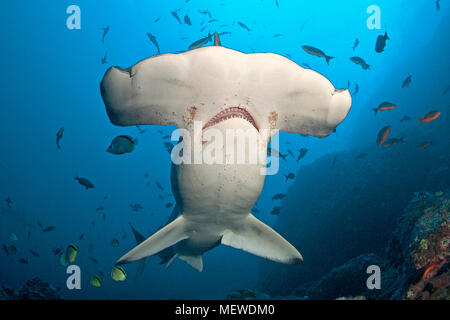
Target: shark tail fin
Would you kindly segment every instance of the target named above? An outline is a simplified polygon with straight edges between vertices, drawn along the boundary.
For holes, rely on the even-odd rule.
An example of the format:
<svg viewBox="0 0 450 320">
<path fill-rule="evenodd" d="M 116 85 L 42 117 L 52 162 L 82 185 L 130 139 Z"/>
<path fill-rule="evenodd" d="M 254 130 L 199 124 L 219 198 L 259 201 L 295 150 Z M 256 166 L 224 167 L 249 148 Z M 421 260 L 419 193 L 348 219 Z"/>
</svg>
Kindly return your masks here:
<svg viewBox="0 0 450 320">
<path fill-rule="evenodd" d="M 303 260 L 301 254 L 291 244 L 275 231 L 256 218 L 250 213 L 242 223 L 234 225 L 223 233 L 221 243 L 235 248 L 240 249 L 261 257 L 278 262 L 288 264 L 300 264 Z"/>
<path fill-rule="evenodd" d="M 129 263 L 154 255 L 188 237 L 186 230 L 186 224 L 184 216 L 180 216 L 169 224 L 151 236 L 126 254 L 118 260 L 116 264 L 124 264 Z"/>
</svg>

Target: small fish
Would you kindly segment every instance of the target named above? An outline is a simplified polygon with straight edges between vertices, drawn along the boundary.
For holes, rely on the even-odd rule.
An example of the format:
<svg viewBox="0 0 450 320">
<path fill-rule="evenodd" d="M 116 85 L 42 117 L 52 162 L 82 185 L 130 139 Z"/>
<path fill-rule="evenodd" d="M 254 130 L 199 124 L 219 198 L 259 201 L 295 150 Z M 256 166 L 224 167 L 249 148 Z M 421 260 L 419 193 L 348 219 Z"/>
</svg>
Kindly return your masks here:
<svg viewBox="0 0 450 320">
<path fill-rule="evenodd" d="M 378 146 L 379 146 L 383 145 L 386 141 L 390 133 L 391 129 L 391 127 L 389 126 L 384 126 L 379 132 L 377 136 L 377 141 L 376 139 L 377 145 Z"/>
<path fill-rule="evenodd" d="M 97 287 L 101 287 L 101 285 L 102 285 L 100 280 L 97 276 L 93 276 L 90 278 L 90 282 L 92 286 Z"/>
<path fill-rule="evenodd" d="M 313 56 L 325 58 L 326 61 L 329 66 L 329 60 L 336 58 L 331 56 L 326 55 L 323 51 L 317 48 L 310 46 L 303 45 L 302 48 L 303 50 L 309 54 L 313 55 Z"/>
<path fill-rule="evenodd" d="M 212 41 L 212 36 L 210 32 L 209 31 L 208 36 L 202 38 L 192 43 L 188 48 L 190 50 L 196 49 L 201 47 L 211 41 Z"/>
<path fill-rule="evenodd" d="M 182 23 L 177 13 L 178 10 L 174 11 L 171 11 L 172 16 L 180 23 L 178 24 L 182 24 Z"/>
<path fill-rule="evenodd" d="M 66 249 L 65 255 L 65 259 L 68 263 L 73 264 L 75 261 L 77 257 L 78 251 L 78 247 L 75 245 L 74 244 L 70 244 Z"/>
<path fill-rule="evenodd" d="M 403 137 L 401 138 L 393 138 L 386 140 L 383 144 L 384 147 L 389 147 L 394 146 L 401 142 L 404 142 L 404 138 Z"/>
<path fill-rule="evenodd" d="M 419 121 L 419 126 L 423 123 L 428 123 L 437 119 L 440 115 L 440 111 L 430 111 L 425 115 L 423 119 L 422 119 L 418 117 L 417 118 Z"/>
<path fill-rule="evenodd" d="M 164 188 L 157 180 L 156 183 L 155 183 L 158 189 L 163 190 L 164 190 Z"/>
<path fill-rule="evenodd" d="M 173 203 L 169 203 L 171 202 L 165 204 L 165 208 L 169 208 L 173 207 Z"/>
<path fill-rule="evenodd" d="M 89 257 L 89 258 L 93 263 L 97 264 L 100 262 L 98 260 L 92 257 Z"/>
<path fill-rule="evenodd" d="M 270 214 L 275 215 L 279 215 L 281 212 L 281 207 L 277 206 L 275 207 L 274 207 L 270 213 Z"/>
<path fill-rule="evenodd" d="M 239 21 L 237 22 L 239 26 L 245 29 L 249 32 L 252 30 L 243 23 Z"/>
<path fill-rule="evenodd" d="M 154 22 L 155 23 L 159 22 L 161 18 L 162 17 L 159 17 L 155 19 Z"/>
<path fill-rule="evenodd" d="M 155 36 L 148 32 L 147 31 L 147 35 L 149 39 L 155 46 L 157 50 L 157 53 L 160 54 L 160 50 L 159 45 L 157 41 Z"/>
<path fill-rule="evenodd" d="M 53 231 L 57 228 L 53 226 L 48 226 L 50 227 L 46 227 L 45 229 L 41 230 L 45 233 Z"/>
<path fill-rule="evenodd" d="M 21 258 L 20 257 L 19 262 L 23 264 L 28 264 L 28 260 L 24 259 L 25 258 Z"/>
<path fill-rule="evenodd" d="M 68 260 L 67 262 L 66 255 L 63 253 L 62 252 L 59 256 L 58 261 L 61 266 L 66 267 L 68 264 Z"/>
<path fill-rule="evenodd" d="M 107 152 L 112 153 L 110 154 L 120 155 L 133 152 L 137 143 L 137 139 L 134 139 L 127 135 L 121 135 L 113 139 L 110 145 L 107 150 Z"/>
<path fill-rule="evenodd" d="M 223 31 L 225 32 L 221 32 L 220 31 L 219 36 L 231 34 L 231 32 L 227 31 Z"/>
<path fill-rule="evenodd" d="M 6 245 L 4 244 L 2 244 L 2 247 L 5 252 L 6 255 L 9 256 L 9 251 Z"/>
<path fill-rule="evenodd" d="M 412 79 L 412 75 L 408 75 L 407 78 L 406 77 L 402 84 L 402 88 L 405 89 L 403 88 L 408 88 L 410 84 Z"/>
<path fill-rule="evenodd" d="M 282 193 L 277 193 L 279 194 L 275 194 L 272 198 L 272 200 L 280 200 L 284 198 L 285 198 L 286 195 Z"/>
<path fill-rule="evenodd" d="M 267 153 L 268 156 L 272 156 L 281 158 L 285 161 L 288 161 L 286 160 L 287 154 L 284 155 L 277 150 L 278 149 L 272 148 L 268 148 Z"/>
<path fill-rule="evenodd" d="M 440 0 L 436 0 L 436 4 L 435 2 L 436 6 L 436 10 L 439 11 L 440 11 Z"/>
<path fill-rule="evenodd" d="M 408 121 L 412 119 L 407 115 L 405 115 L 401 118 L 403 119 L 400 119 L 400 122 Z"/>
<path fill-rule="evenodd" d="M 56 135 L 56 140 L 57 148 L 60 149 L 61 149 L 60 142 L 63 137 L 64 129 L 64 127 L 61 127 L 58 131 Z"/>
<path fill-rule="evenodd" d="M 443 95 L 446 95 L 450 90 L 450 86 L 449 86 L 443 91 Z"/>
<path fill-rule="evenodd" d="M 185 24 L 190 25 L 188 26 L 192 26 L 192 23 L 187 13 L 184 17 L 184 20 Z"/>
<path fill-rule="evenodd" d="M 208 15 L 209 19 L 210 18 L 211 20 L 212 16 L 209 10 L 199 10 L 198 12 L 203 15 Z"/>
<path fill-rule="evenodd" d="M 307 63 L 302 63 L 303 66 L 309 69 L 311 69 L 310 65 Z"/>
<path fill-rule="evenodd" d="M 299 151 L 299 154 L 297 158 L 297 162 L 298 162 L 302 159 L 304 158 L 308 151 L 309 150 L 305 148 L 301 148 Z"/>
<path fill-rule="evenodd" d="M 175 146 L 172 143 L 168 142 L 164 142 L 164 146 L 166 150 L 170 155 L 172 151 Z"/>
<path fill-rule="evenodd" d="M 354 63 L 361 66 L 364 70 L 366 70 L 370 68 L 370 65 L 367 64 L 364 60 L 364 59 L 354 56 L 356 57 L 351 57 L 350 60 Z"/>
<path fill-rule="evenodd" d="M 396 108 L 396 104 L 389 102 L 383 102 L 376 108 L 371 109 L 374 111 L 375 115 L 376 116 L 379 111 L 385 111 L 392 110 Z"/>
<path fill-rule="evenodd" d="M 108 63 L 107 60 L 107 53 L 104 54 L 106 55 L 102 58 L 101 63 L 103 64 L 107 64 Z"/>
<path fill-rule="evenodd" d="M 19 240 L 18 239 L 16 234 L 14 233 L 13 232 L 10 236 L 10 240 L 15 241 Z"/>
<path fill-rule="evenodd" d="M 218 19 L 212 19 L 207 22 L 209 23 L 213 23 L 218 21 Z"/>
<path fill-rule="evenodd" d="M 115 281 L 119 281 L 121 282 L 126 280 L 127 276 L 126 272 L 125 271 L 122 267 L 118 266 L 116 266 L 112 269 L 111 274 L 111 278 Z"/>
<path fill-rule="evenodd" d="M 99 206 L 101 207 L 97 207 L 96 210 L 97 211 L 103 211 L 104 210 L 104 206 Z"/>
<path fill-rule="evenodd" d="M 58 254 L 62 253 L 62 249 L 60 248 L 53 248 L 53 252 L 55 256 L 60 255 Z"/>
<path fill-rule="evenodd" d="M 12 245 L 11 244 L 8 248 L 9 253 L 12 255 L 16 255 L 18 251 L 16 247 L 17 246 Z"/>
<path fill-rule="evenodd" d="M 277 8 L 279 8 L 279 5 L 278 0 L 275 0 L 275 5 L 276 3 Z"/>
<path fill-rule="evenodd" d="M 283 35 L 281 34 L 274 34 L 273 37 L 276 38 L 280 37 Z"/>
<path fill-rule="evenodd" d="M 289 149 L 287 151 L 290 156 L 294 158 L 294 156 L 293 152 Z"/>
<path fill-rule="evenodd" d="M 138 130 L 139 134 L 143 134 L 148 130 L 143 129 L 138 125 L 136 127 Z"/>
<path fill-rule="evenodd" d="M 295 174 L 293 173 L 289 173 L 288 175 L 284 175 L 284 177 L 286 178 L 286 182 L 287 181 L 291 179 L 294 179 L 295 178 Z"/>
<path fill-rule="evenodd" d="M 108 26 L 101 29 L 103 30 L 102 42 L 104 45 L 104 42 L 105 38 L 108 33 L 110 29 L 110 27 Z"/>
<path fill-rule="evenodd" d="M 88 179 L 84 178 L 75 177 L 74 179 L 78 181 L 80 185 L 84 186 L 86 189 L 87 190 L 91 188 L 95 188 L 95 187 Z"/>
<path fill-rule="evenodd" d="M 111 243 L 111 245 L 114 249 L 115 248 L 119 247 L 120 243 L 117 239 L 113 239 Z"/>
<path fill-rule="evenodd" d="M 37 225 L 42 229 L 43 229 L 43 226 L 41 222 L 39 221 L 37 221 Z"/>
<path fill-rule="evenodd" d="M 354 95 L 356 95 L 359 91 L 359 86 L 356 82 L 355 86 L 355 90 L 353 94 Z"/>
<path fill-rule="evenodd" d="M 356 48 L 357 46 L 358 48 L 359 42 L 360 44 L 359 38 L 356 38 L 355 42 L 353 48 L 352 46 L 353 52 Z"/>
<path fill-rule="evenodd" d="M 37 252 L 33 250 L 29 250 L 29 251 L 32 255 L 36 257 L 40 257 L 40 254 Z"/>
<path fill-rule="evenodd" d="M 432 142 L 424 142 L 420 144 L 417 147 L 418 150 L 422 150 L 427 148 L 431 146 L 432 144 Z"/>
<path fill-rule="evenodd" d="M 386 44 L 386 40 L 390 40 L 390 38 L 388 36 L 387 32 L 386 30 L 384 35 L 379 35 L 377 38 L 375 47 L 375 51 L 378 53 L 380 53 L 384 51 Z"/>
</svg>

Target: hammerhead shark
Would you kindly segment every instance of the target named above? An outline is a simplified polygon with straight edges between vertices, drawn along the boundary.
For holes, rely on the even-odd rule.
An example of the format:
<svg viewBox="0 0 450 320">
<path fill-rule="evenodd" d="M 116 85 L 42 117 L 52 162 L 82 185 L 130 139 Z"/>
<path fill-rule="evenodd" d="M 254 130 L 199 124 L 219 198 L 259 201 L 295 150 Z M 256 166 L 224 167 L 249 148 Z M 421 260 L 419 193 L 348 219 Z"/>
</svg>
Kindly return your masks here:
<svg viewBox="0 0 450 320">
<path fill-rule="evenodd" d="M 203 254 L 221 244 L 233 247 L 273 261 L 288 264 L 299 264 L 304 260 L 299 251 L 278 233 L 250 213 L 263 189 L 267 164 L 267 147 L 277 130 L 323 138 L 329 136 L 346 117 L 351 107 L 351 95 L 347 89 L 336 89 L 327 78 L 312 70 L 303 68 L 287 58 L 274 53 L 261 53 L 247 54 L 220 46 L 220 39 L 215 35 L 215 45 L 196 49 L 177 54 L 162 54 L 148 58 L 127 69 L 112 66 L 105 74 L 100 84 L 101 93 L 110 121 L 119 126 L 154 125 L 174 125 L 188 133 L 179 145 L 191 141 L 190 148 L 182 149 L 184 157 L 195 152 L 195 145 L 203 146 L 205 150 L 215 143 L 207 138 L 214 132 L 224 134 L 230 130 L 241 130 L 254 135 L 258 138 L 257 142 L 244 148 L 245 160 L 256 154 L 263 155 L 260 160 L 253 163 L 226 161 L 192 163 L 185 161 L 172 166 L 172 178 L 176 183 L 176 194 L 181 212 L 174 220 L 142 242 L 118 260 L 117 264 L 129 263 L 155 255 L 170 247 L 171 256 L 168 266 L 178 257 L 199 271 L 203 270 Z"/>
</svg>

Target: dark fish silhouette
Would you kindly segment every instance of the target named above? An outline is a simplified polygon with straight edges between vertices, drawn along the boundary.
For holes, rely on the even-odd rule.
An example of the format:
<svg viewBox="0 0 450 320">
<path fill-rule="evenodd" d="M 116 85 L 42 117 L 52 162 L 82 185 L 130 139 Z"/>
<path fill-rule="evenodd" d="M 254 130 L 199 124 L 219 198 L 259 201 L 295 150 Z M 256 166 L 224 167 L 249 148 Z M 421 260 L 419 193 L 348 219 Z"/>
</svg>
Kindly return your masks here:
<svg viewBox="0 0 450 320">
<path fill-rule="evenodd" d="M 387 32 L 386 30 L 384 35 L 380 35 L 377 37 L 375 49 L 376 52 L 379 53 L 383 52 L 386 45 L 386 40 L 390 40 L 390 38 L 388 36 Z"/>
<path fill-rule="evenodd" d="M 181 24 L 182 24 L 182 23 L 177 13 L 178 10 L 174 11 L 171 11 L 172 16 Z"/>
<path fill-rule="evenodd" d="M 364 60 L 364 59 L 354 56 L 356 57 L 351 57 L 350 60 L 354 63 L 361 66 L 364 70 L 366 70 L 370 68 L 370 65 L 367 64 Z"/>
<path fill-rule="evenodd" d="M 12 205 L 12 201 L 9 195 L 8 197 L 5 201 L 7 204 L 10 209 Z"/>
<path fill-rule="evenodd" d="M 359 38 L 356 38 L 354 45 L 352 48 L 353 50 L 354 51 L 359 44 L 360 43 Z"/>
<path fill-rule="evenodd" d="M 297 162 L 298 162 L 302 159 L 304 158 L 308 151 L 309 150 L 305 148 L 301 148 L 299 151 L 299 154 L 297 158 Z"/>
<path fill-rule="evenodd" d="M 210 32 L 209 31 L 208 36 L 207 36 L 196 41 L 191 44 L 188 48 L 190 50 L 196 49 L 201 47 L 206 44 L 210 41 L 212 40 L 212 36 Z"/>
<path fill-rule="evenodd" d="M 56 135 L 56 140 L 57 148 L 60 149 L 61 149 L 60 142 L 63 137 L 64 129 L 64 127 L 63 127 L 61 128 L 60 128 Z"/>
<path fill-rule="evenodd" d="M 154 44 L 157 49 L 158 54 L 160 54 L 160 50 L 159 45 L 157 41 L 155 36 L 148 32 L 147 31 L 147 35 L 150 41 Z"/>
<path fill-rule="evenodd" d="M 408 77 L 404 80 L 402 84 L 402 88 L 406 88 L 409 87 L 410 84 L 412 79 L 412 75 L 408 75 Z"/>
<path fill-rule="evenodd" d="M 107 53 L 104 54 L 106 55 L 102 58 L 101 63 L 103 64 L 107 64 L 108 63 L 107 60 Z"/>
<path fill-rule="evenodd" d="M 108 26 L 101 29 L 103 30 L 102 42 L 104 45 L 104 42 L 105 38 L 108 33 L 110 29 L 110 27 Z"/>
<path fill-rule="evenodd" d="M 330 60 L 336 58 L 331 56 L 326 55 L 323 51 L 317 48 L 310 46 L 305 45 L 301 47 L 303 48 L 302 49 L 309 54 L 310 54 L 317 57 L 324 57 L 328 65 Z"/>
<path fill-rule="evenodd" d="M 249 32 L 252 30 L 243 23 L 239 21 L 238 22 L 237 21 L 238 25 L 245 29 Z"/>
<path fill-rule="evenodd" d="M 95 188 L 95 187 L 88 179 L 84 178 L 75 177 L 74 179 L 78 181 L 80 185 L 84 186 L 86 189 L 87 190 L 91 188 Z"/>
<path fill-rule="evenodd" d="M 187 25 L 192 26 L 192 23 L 187 13 L 184 17 L 184 21 Z"/>
<path fill-rule="evenodd" d="M 48 226 L 50 227 L 46 227 L 45 229 L 41 230 L 45 233 L 53 231 L 57 228 L 53 226 Z"/>
</svg>

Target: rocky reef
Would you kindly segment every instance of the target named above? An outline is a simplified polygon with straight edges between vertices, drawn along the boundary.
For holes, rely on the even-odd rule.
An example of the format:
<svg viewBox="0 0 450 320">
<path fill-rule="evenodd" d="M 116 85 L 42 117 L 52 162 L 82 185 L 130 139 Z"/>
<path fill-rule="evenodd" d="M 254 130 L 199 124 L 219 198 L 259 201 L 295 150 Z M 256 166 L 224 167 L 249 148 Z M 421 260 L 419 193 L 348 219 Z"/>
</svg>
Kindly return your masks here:
<svg viewBox="0 0 450 320">
<path fill-rule="evenodd" d="M 0 287 L 0 300 L 61 300 L 62 298 L 58 292 L 53 286 L 48 283 L 43 281 L 38 278 L 34 278 L 31 280 L 29 280 L 17 291 L 1 286 Z"/>
</svg>

